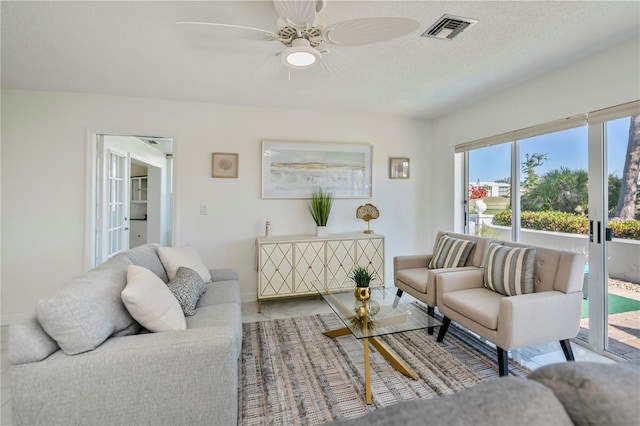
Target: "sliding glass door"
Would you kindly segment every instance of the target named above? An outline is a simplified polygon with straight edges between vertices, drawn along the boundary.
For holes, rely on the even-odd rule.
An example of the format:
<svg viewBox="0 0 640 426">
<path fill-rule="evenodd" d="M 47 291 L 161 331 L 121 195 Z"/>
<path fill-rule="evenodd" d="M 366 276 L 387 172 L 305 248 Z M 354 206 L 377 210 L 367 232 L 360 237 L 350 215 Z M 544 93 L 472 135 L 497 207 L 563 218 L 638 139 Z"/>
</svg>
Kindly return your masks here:
<svg viewBox="0 0 640 426">
<path fill-rule="evenodd" d="M 584 253 L 586 258 L 580 338 L 594 350 L 631 358 L 640 357 L 640 203 L 638 165 L 640 158 L 640 114 L 640 101 L 630 104 L 588 114 L 584 116 L 539 126 L 467 144 L 470 148 L 456 147 L 466 160 L 465 231 L 471 234 Z"/>
<path fill-rule="evenodd" d="M 595 290 L 590 296 L 587 310 L 589 319 L 590 343 L 594 347 L 627 358 L 640 358 L 640 198 L 638 194 L 638 162 L 640 158 L 640 115 L 617 118 L 593 121 L 590 136 L 594 163 L 602 164 L 600 179 L 601 186 L 591 191 L 599 197 L 593 207 L 594 211 L 592 226 L 593 230 L 590 261 L 598 273 L 589 279 L 589 290 Z"/>
</svg>

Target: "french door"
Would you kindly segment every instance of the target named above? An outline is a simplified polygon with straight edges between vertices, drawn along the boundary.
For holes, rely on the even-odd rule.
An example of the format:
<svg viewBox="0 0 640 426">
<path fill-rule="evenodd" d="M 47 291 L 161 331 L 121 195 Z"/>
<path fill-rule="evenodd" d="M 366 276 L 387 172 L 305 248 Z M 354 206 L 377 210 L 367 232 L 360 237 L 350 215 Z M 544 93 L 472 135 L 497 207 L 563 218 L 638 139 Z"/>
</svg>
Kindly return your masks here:
<svg viewBox="0 0 640 426">
<path fill-rule="evenodd" d="M 100 264 L 117 254 L 129 248 L 129 189 L 130 159 L 128 153 L 120 152 L 106 142 L 100 136 L 98 155 L 99 171 L 100 175 L 98 181 L 99 193 L 98 197 L 97 220 L 98 225 L 96 242 L 98 246 L 96 251 L 97 255 L 96 264 Z"/>
</svg>

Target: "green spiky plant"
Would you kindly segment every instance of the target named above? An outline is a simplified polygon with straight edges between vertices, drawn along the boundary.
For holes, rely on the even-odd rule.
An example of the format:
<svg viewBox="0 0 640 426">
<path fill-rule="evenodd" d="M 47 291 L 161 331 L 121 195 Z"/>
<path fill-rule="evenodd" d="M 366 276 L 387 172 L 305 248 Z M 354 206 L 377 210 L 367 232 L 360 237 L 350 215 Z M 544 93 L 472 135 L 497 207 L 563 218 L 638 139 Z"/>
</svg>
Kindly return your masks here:
<svg viewBox="0 0 640 426">
<path fill-rule="evenodd" d="M 375 271 L 371 272 L 366 267 L 356 266 L 352 271 L 349 277 L 352 281 L 354 281 L 357 287 L 369 287 L 370 283 L 375 279 L 376 279 L 377 275 Z"/>
<path fill-rule="evenodd" d="M 330 212 L 332 207 L 333 197 L 331 193 L 323 190 L 322 188 L 318 188 L 312 193 L 309 205 L 309 209 L 314 220 L 317 226 L 326 226 Z"/>
</svg>

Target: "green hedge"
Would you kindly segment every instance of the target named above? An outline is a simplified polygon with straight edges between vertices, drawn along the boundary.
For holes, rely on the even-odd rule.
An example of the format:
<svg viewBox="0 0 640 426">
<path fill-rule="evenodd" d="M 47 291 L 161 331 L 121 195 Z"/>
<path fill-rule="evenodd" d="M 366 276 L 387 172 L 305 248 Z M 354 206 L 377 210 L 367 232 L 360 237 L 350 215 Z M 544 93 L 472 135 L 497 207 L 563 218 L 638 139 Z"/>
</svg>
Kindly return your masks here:
<svg viewBox="0 0 640 426">
<path fill-rule="evenodd" d="M 588 235 L 588 220 L 587 216 L 555 211 L 547 211 L 537 212 L 525 211 L 521 213 L 521 228 L 528 229 Z M 612 229 L 613 237 L 627 239 L 640 240 L 640 221 L 634 220 L 627 221 L 609 222 L 608 226 Z M 505 210 L 494 215 L 493 223 L 497 225 L 506 226 L 512 226 L 512 214 L 511 210 Z"/>
</svg>

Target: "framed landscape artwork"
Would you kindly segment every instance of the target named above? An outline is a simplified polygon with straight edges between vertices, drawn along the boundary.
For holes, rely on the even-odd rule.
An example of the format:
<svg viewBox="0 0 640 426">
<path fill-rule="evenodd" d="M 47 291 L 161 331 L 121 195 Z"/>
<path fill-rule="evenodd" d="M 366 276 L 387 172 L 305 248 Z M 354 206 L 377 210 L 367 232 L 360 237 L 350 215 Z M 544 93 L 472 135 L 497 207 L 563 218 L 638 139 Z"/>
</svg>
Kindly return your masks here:
<svg viewBox="0 0 640 426">
<path fill-rule="evenodd" d="M 332 193 L 334 198 L 370 198 L 372 194 L 372 154 L 373 148 L 371 144 L 342 143 L 298 142 L 262 140 L 262 198 L 286 199 L 291 198 L 303 199 L 310 198 L 312 192 L 319 187 Z"/>
<path fill-rule="evenodd" d="M 239 155 L 236 153 L 212 153 L 212 178 L 238 178 L 238 167 Z"/>
</svg>

